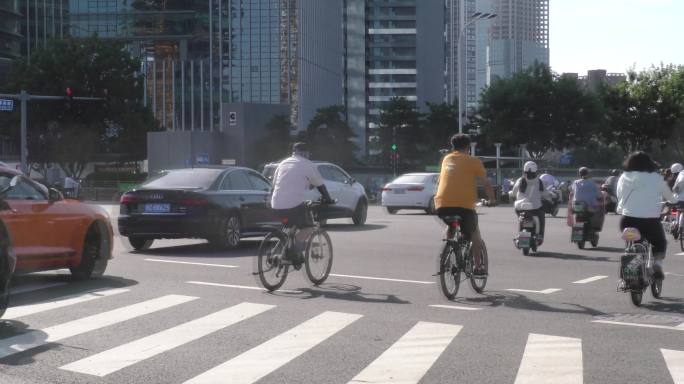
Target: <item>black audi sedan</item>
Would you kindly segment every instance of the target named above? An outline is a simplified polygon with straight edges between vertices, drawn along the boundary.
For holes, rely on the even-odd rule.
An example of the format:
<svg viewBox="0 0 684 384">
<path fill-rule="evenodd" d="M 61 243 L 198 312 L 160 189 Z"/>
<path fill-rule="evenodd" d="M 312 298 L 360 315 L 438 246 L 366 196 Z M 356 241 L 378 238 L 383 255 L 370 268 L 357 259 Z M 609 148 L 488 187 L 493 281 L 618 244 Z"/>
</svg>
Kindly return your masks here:
<svg viewBox="0 0 684 384">
<path fill-rule="evenodd" d="M 241 238 L 264 235 L 268 230 L 268 226 L 274 222 L 270 209 L 271 183 L 256 171 L 242 167 L 214 168 L 207 167 L 165 171 L 157 177 L 147 181 L 140 188 L 129 191 L 122 196 L 118 224 L 120 234 L 127 237 L 132 247 L 137 250 L 149 248 L 155 239 L 202 238 L 221 248 L 233 248 L 239 245 Z"/>
</svg>

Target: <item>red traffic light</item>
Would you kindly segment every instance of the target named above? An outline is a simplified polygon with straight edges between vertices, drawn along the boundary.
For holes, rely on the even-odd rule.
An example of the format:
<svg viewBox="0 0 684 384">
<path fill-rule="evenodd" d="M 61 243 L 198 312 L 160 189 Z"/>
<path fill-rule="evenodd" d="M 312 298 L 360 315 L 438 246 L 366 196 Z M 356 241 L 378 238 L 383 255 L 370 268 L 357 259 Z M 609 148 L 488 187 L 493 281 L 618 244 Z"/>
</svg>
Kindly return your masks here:
<svg viewBox="0 0 684 384">
<path fill-rule="evenodd" d="M 69 97 L 73 97 L 73 92 L 71 88 L 69 87 L 67 87 L 66 90 L 66 96 Z"/>
</svg>

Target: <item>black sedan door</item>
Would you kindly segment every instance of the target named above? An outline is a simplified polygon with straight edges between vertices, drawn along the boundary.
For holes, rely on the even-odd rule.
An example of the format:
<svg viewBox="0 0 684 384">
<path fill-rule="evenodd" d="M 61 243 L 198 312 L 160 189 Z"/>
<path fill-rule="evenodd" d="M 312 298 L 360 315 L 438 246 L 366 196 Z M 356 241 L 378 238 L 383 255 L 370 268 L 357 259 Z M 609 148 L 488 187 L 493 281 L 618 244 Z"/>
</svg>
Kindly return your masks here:
<svg viewBox="0 0 684 384">
<path fill-rule="evenodd" d="M 259 224 L 262 220 L 267 200 L 264 195 L 264 192 L 255 190 L 249 178 L 246 170 L 240 169 L 236 169 L 229 172 L 224 178 L 220 186 L 220 194 L 222 198 L 227 199 L 227 206 L 239 207 L 243 234 L 258 231 Z"/>
</svg>

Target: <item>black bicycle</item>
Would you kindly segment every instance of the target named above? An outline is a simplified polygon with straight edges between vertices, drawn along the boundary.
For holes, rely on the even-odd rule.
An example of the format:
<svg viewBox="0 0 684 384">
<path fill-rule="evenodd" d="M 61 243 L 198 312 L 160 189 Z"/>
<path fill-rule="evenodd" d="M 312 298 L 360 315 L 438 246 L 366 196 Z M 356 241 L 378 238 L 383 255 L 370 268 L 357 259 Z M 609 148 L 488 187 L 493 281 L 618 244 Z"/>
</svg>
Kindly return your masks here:
<svg viewBox="0 0 684 384">
<path fill-rule="evenodd" d="M 319 202 L 307 202 L 307 216 L 313 226 L 306 228 L 298 228 L 283 219 L 282 226 L 274 230 L 265 237 L 260 246 L 257 261 L 258 276 L 264 288 L 270 291 L 275 291 L 283 285 L 287 277 L 290 267 L 299 270 L 304 266 L 306 274 L 310 281 L 317 286 L 323 283 L 328 277 L 332 267 L 333 253 L 332 244 L 329 236 L 325 230 L 321 228 L 318 210 L 323 205 Z M 303 230 L 308 232 L 306 239 L 297 244 L 297 239 Z"/>
<path fill-rule="evenodd" d="M 481 248 L 481 265 L 482 273 L 475 274 L 475 262 L 472 250 L 472 242 L 466 239 L 461 230 L 461 217 L 454 216 L 444 218 L 445 222 L 449 223 L 449 236 L 443 240 L 445 244 L 439 259 L 439 271 L 438 273 L 440 286 L 443 293 L 447 298 L 451 300 L 455 298 L 458 292 L 460 286 L 462 273 L 469 279 L 472 287 L 476 292 L 481 293 L 484 289 L 486 285 L 488 276 L 488 257 L 486 247 L 483 240 Z"/>
</svg>

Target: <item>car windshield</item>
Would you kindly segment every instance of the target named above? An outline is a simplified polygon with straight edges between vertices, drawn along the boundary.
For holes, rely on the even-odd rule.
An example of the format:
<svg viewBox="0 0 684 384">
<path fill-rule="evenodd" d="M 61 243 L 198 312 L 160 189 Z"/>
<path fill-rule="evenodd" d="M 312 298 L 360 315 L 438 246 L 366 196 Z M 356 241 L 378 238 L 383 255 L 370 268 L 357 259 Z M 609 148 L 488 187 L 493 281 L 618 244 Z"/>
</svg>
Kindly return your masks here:
<svg viewBox="0 0 684 384">
<path fill-rule="evenodd" d="M 210 187 L 223 170 L 219 169 L 184 169 L 182 170 L 174 170 L 165 172 L 156 178 L 148 181 L 142 185 L 145 188 L 168 188 L 191 189 L 205 189 Z"/>
<path fill-rule="evenodd" d="M 394 180 L 392 183 L 397 184 L 409 184 L 424 183 L 426 180 L 428 176 L 426 175 L 403 175 Z"/>
</svg>

